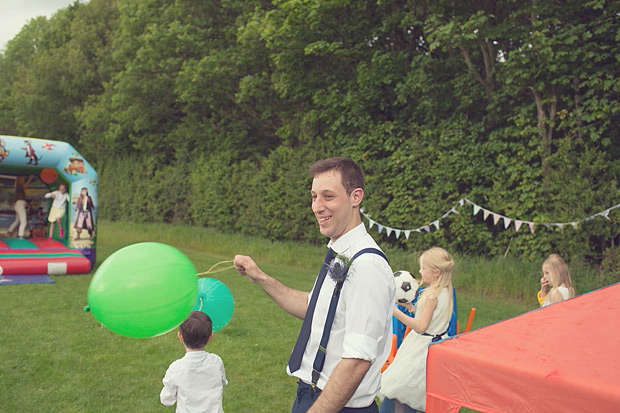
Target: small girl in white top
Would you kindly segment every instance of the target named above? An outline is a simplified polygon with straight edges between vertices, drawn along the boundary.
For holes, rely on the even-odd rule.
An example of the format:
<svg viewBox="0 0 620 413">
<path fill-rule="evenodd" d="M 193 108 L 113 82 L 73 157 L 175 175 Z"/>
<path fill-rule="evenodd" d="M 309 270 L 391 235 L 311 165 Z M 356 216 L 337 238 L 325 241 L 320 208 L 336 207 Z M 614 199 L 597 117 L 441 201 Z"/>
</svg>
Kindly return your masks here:
<svg viewBox="0 0 620 413">
<path fill-rule="evenodd" d="M 393 361 L 382 375 L 380 395 L 384 398 L 380 407 L 380 413 L 425 411 L 426 375 L 426 362 L 428 347 L 431 343 L 447 337 L 447 331 L 453 306 L 452 301 L 452 271 L 454 263 L 449 253 L 442 248 L 434 247 L 424 252 L 420 258 L 420 273 L 422 277 L 422 283 L 429 285 L 421 294 L 416 307 L 406 306 L 415 313 L 415 318 L 410 317 L 399 310 L 394 308 L 394 316 L 412 330 L 404 339 Z"/>
<path fill-rule="evenodd" d="M 569 270 L 564 260 L 557 254 L 552 254 L 542 263 L 542 271 L 543 275 L 540 281 L 541 287 L 538 293 L 538 299 L 541 307 L 543 307 L 574 297 L 575 293 L 572 284 Z"/>
<path fill-rule="evenodd" d="M 64 238 L 64 231 L 62 227 L 61 220 L 65 213 L 67 203 L 69 198 L 65 184 L 60 184 L 58 190 L 44 194 L 45 198 L 53 198 L 53 202 L 49 212 L 48 220 L 50 223 L 49 235 L 49 239 L 52 239 L 54 228 L 54 223 L 57 222 L 59 227 L 59 234 L 60 238 Z"/>
</svg>

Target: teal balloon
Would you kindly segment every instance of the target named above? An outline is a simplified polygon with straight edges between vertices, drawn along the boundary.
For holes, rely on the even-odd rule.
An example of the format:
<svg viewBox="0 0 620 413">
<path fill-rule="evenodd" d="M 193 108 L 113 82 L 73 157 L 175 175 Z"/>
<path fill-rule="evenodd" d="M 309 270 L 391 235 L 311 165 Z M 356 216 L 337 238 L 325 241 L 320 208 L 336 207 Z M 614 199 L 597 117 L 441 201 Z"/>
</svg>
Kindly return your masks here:
<svg viewBox="0 0 620 413">
<path fill-rule="evenodd" d="M 213 325 L 213 331 L 217 331 L 223 328 L 229 322 L 232 317 L 234 309 L 234 302 L 232 294 L 228 287 L 220 281 L 212 278 L 198 278 L 198 294 L 194 306 L 193 311 L 200 311 L 206 314 L 211 318 Z"/>
<path fill-rule="evenodd" d="M 128 337 L 141 338 L 152 337 L 166 333 L 181 324 L 192 310 L 198 292 L 196 270 L 190 260 L 178 249 L 161 243 L 147 242 L 128 246 L 117 251 L 111 255 L 102 263 L 93 276 L 87 292 L 88 309 L 103 326 L 114 332 Z"/>
</svg>

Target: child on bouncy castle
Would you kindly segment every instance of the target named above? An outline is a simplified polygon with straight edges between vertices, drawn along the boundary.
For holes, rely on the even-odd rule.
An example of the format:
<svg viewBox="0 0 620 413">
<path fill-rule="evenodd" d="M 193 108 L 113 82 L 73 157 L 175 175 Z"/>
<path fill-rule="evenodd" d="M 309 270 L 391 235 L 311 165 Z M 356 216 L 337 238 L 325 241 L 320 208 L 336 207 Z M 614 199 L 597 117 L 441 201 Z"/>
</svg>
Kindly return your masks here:
<svg viewBox="0 0 620 413">
<path fill-rule="evenodd" d="M 64 231 L 61 224 L 61 218 L 65 215 L 66 205 L 68 201 L 69 197 L 67 193 L 67 189 L 65 184 L 59 184 L 58 190 L 44 194 L 45 198 L 53 198 L 52 206 L 50 208 L 48 219 L 50 223 L 49 235 L 49 239 L 52 239 L 54 228 L 54 222 L 58 223 L 59 229 L 59 235 L 62 239 L 64 236 Z"/>
</svg>

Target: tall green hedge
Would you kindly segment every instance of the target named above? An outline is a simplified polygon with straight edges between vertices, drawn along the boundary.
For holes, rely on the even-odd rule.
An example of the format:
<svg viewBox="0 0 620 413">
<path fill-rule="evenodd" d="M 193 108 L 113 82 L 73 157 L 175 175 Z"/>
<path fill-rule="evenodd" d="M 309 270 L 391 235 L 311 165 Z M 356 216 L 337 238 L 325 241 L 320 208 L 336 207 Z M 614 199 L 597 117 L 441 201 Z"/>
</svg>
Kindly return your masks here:
<svg viewBox="0 0 620 413">
<path fill-rule="evenodd" d="M 369 176 L 365 207 L 375 220 L 394 228 L 416 228 L 438 218 L 463 197 L 508 217 L 539 222 L 573 222 L 620 203 L 620 83 L 619 2 L 607 0 L 577 1 L 512 1 L 481 2 L 372 0 L 232 0 L 176 1 L 93 0 L 68 6 L 49 18 L 32 19 L 0 54 L 0 129 L 2 133 L 70 141 L 101 171 L 101 215 L 108 218 L 156 222 L 185 222 L 276 239 L 320 241 L 310 210 L 308 166 L 321 157 L 347 155 L 360 163 Z M 617 210 L 572 229 L 505 230 L 462 209 L 429 234 L 413 234 L 408 240 L 380 237 L 397 248 L 420 250 L 436 243 L 462 253 L 498 256 L 510 254 L 540 257 L 552 251 L 610 266 L 617 262 L 620 230 Z"/>
</svg>

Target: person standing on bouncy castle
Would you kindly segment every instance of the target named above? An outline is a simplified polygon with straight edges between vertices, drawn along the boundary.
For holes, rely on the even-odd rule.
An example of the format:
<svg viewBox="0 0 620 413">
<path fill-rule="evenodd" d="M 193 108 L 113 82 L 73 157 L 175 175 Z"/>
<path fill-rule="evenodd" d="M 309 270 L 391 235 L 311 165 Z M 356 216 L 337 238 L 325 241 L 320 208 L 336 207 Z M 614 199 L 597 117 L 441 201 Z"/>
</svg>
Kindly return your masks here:
<svg viewBox="0 0 620 413">
<path fill-rule="evenodd" d="M 27 204 L 25 191 L 30 184 L 34 176 L 30 175 L 27 181 L 24 176 L 17 176 L 15 181 L 14 196 L 14 204 L 15 218 L 8 229 L 10 235 L 13 231 L 19 224 L 18 234 L 19 238 L 23 238 L 27 222 L 27 215 L 26 208 Z"/>
<path fill-rule="evenodd" d="M 49 239 L 52 239 L 54 228 L 54 222 L 58 223 L 59 229 L 59 234 L 60 238 L 64 238 L 64 231 L 62 227 L 61 220 L 65 213 L 66 205 L 68 201 L 69 197 L 66 191 L 66 184 L 60 184 L 58 190 L 45 194 L 45 198 L 53 198 L 53 202 L 49 212 L 48 220 L 50 223 L 49 235 Z"/>
<path fill-rule="evenodd" d="M 320 233 L 329 238 L 327 254 L 311 293 L 290 288 L 262 271 L 250 256 L 235 255 L 234 263 L 238 272 L 257 284 L 287 313 L 304 320 L 296 343 L 289 360 L 287 373 L 298 379 L 297 393 L 291 413 L 312 412 L 378 412 L 374 398 L 380 388 L 380 370 L 390 351 L 391 322 L 395 291 L 393 273 L 385 257 L 361 221 L 360 206 L 364 196 L 364 173 L 355 162 L 347 158 L 331 158 L 316 162 L 309 170 L 313 178 L 311 191 L 313 212 L 318 223 Z"/>
</svg>

